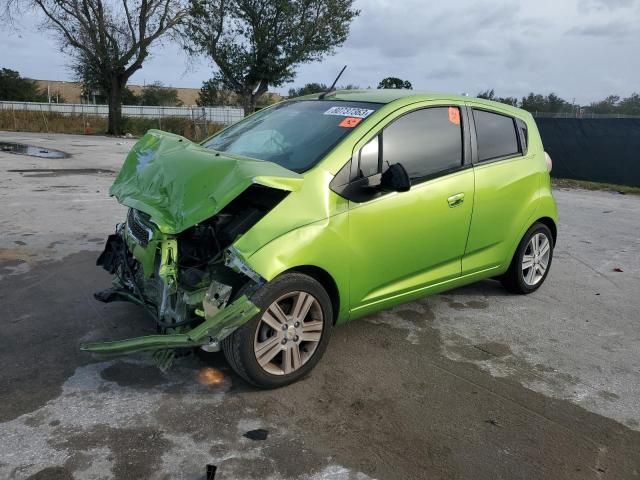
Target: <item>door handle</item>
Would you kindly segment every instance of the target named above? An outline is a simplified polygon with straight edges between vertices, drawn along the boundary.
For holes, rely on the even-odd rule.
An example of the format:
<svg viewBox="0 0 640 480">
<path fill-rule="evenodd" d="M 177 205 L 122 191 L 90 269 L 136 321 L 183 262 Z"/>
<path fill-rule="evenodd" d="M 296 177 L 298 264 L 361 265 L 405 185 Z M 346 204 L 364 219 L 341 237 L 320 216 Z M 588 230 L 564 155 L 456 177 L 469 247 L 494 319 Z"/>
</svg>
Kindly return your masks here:
<svg viewBox="0 0 640 480">
<path fill-rule="evenodd" d="M 464 201 L 465 194 L 463 193 L 459 193 L 449 197 L 447 200 L 450 207 L 452 208 L 461 205 Z"/>
</svg>

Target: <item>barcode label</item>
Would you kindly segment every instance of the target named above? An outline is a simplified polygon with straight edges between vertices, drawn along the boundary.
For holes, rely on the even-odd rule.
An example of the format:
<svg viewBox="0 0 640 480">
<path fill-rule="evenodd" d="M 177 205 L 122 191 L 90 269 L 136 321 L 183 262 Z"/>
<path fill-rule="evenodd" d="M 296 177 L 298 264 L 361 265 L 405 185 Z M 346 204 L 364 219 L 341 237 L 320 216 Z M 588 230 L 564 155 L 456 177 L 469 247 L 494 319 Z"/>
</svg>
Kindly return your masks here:
<svg viewBox="0 0 640 480">
<path fill-rule="evenodd" d="M 332 115 L 348 117 L 365 118 L 375 111 L 373 110 L 360 108 L 350 107 L 341 107 L 335 106 L 324 112 L 325 115 Z"/>
</svg>

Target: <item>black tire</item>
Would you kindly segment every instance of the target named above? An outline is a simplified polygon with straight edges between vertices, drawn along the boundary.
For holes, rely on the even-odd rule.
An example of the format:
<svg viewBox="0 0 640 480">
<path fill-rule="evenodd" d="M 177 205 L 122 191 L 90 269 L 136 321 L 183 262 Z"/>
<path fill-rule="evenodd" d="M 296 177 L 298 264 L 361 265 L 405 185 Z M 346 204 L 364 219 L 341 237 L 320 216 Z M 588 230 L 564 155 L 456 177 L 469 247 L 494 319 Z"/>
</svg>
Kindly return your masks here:
<svg viewBox="0 0 640 480">
<path fill-rule="evenodd" d="M 331 301 L 329 296 L 321 284 L 309 276 L 299 273 L 286 273 L 269 282 L 252 295 L 250 300 L 261 310 L 257 315 L 222 341 L 222 349 L 227 360 L 236 373 L 253 385 L 260 388 L 269 389 L 281 387 L 292 383 L 306 376 L 316 365 L 324 353 L 329 341 L 333 324 L 333 310 Z M 316 300 L 322 312 L 322 330 L 320 339 L 310 357 L 296 370 L 288 374 L 272 374 L 265 370 L 258 362 L 254 348 L 254 341 L 257 335 L 257 329 L 261 328 L 261 319 L 266 310 L 277 300 L 291 292 L 304 292 L 312 295 Z"/>
<path fill-rule="evenodd" d="M 499 278 L 504 287 L 510 292 L 520 294 L 528 294 L 537 290 L 544 282 L 550 270 L 553 256 L 554 242 L 552 233 L 548 227 L 541 223 L 535 223 L 524 235 L 513 257 L 509 268 L 505 274 Z M 525 275 L 522 267 L 523 263 L 523 258 L 531 240 L 534 236 L 539 234 L 543 234 L 549 242 L 549 256 L 546 268 L 543 275 L 533 286 L 525 281 Z"/>
</svg>

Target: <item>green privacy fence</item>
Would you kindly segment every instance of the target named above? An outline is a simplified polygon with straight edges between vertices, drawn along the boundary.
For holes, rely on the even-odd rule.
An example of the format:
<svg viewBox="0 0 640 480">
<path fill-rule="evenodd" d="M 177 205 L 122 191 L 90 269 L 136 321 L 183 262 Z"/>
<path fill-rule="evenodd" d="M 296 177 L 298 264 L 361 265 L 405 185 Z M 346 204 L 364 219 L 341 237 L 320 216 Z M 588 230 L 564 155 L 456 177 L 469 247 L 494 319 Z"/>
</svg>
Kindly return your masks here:
<svg viewBox="0 0 640 480">
<path fill-rule="evenodd" d="M 567 118 L 538 118 L 536 120 L 546 150 L 553 159 L 553 169 L 552 173 L 554 177 L 610 183 L 640 187 L 640 118 L 605 118 L 589 119 Z"/>
</svg>

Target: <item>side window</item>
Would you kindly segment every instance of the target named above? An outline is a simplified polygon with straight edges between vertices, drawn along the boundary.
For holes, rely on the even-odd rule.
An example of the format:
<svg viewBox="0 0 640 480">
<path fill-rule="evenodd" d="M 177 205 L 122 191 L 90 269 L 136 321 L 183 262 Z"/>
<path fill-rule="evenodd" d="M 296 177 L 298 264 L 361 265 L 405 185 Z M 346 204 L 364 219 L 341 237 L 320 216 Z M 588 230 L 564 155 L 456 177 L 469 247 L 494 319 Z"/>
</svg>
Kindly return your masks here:
<svg viewBox="0 0 640 480">
<path fill-rule="evenodd" d="M 461 113 L 459 107 L 435 107 L 414 111 L 399 118 L 383 130 L 382 139 L 382 154 L 384 166 L 400 162 L 404 167 L 413 181 L 462 166 L 463 151 L 462 142 Z"/>
<path fill-rule="evenodd" d="M 514 120 L 512 117 L 480 110 L 473 109 L 473 114 L 476 128 L 478 149 L 478 156 L 480 162 L 513 155 L 520 153 Z"/>
<path fill-rule="evenodd" d="M 528 128 L 526 123 L 522 120 L 518 118 L 517 123 L 520 130 L 521 146 L 521 150 L 524 155 L 527 155 L 529 141 L 528 134 Z"/>
<path fill-rule="evenodd" d="M 360 150 L 359 156 L 359 166 L 358 177 L 368 177 L 374 175 L 379 172 L 379 136 L 377 136 L 371 140 Z"/>
</svg>

